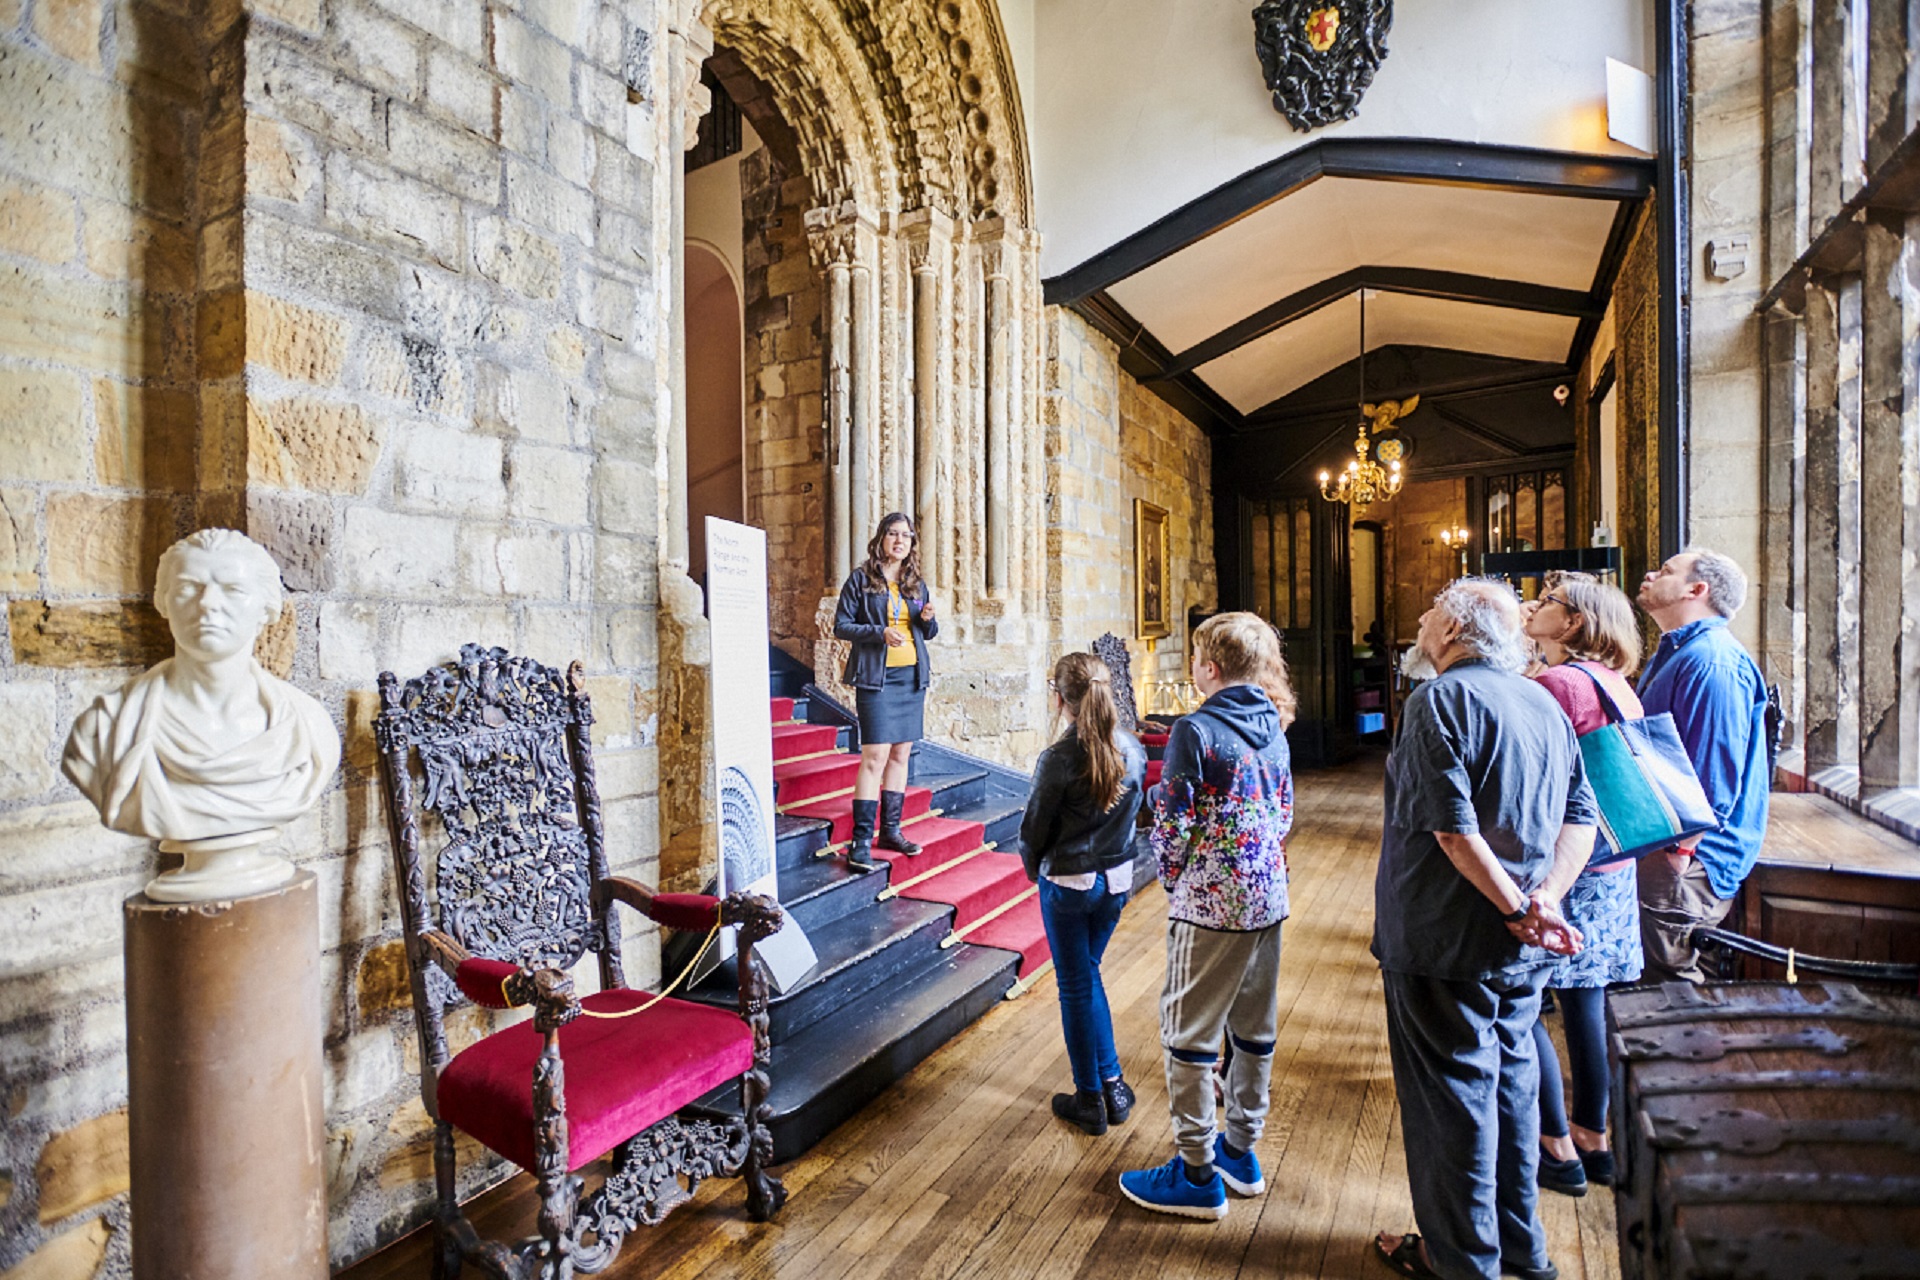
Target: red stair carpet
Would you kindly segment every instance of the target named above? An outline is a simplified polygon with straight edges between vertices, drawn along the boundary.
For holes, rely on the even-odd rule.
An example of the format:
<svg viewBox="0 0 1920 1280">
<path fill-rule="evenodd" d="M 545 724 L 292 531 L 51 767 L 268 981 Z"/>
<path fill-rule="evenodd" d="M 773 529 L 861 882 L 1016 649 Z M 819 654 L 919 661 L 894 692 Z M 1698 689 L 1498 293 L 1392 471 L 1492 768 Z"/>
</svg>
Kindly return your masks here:
<svg viewBox="0 0 1920 1280">
<path fill-rule="evenodd" d="M 1018 854 L 986 848 L 983 824 L 945 817 L 931 812 L 932 793 L 926 787 L 910 786 L 905 794 L 903 829 L 923 850 L 913 857 L 876 849 L 873 856 L 892 865 L 886 894 L 954 906 L 957 911 L 944 946 L 966 943 L 1014 951 L 1020 955 L 1019 979 L 1030 979 L 1051 962 L 1035 890 L 1026 878 Z M 774 768 L 780 812 L 799 817 L 821 819 L 830 822 L 829 856 L 838 856 L 851 834 L 853 789 L 859 755 L 836 749 L 836 729 L 793 721 L 794 699 L 771 699 Z"/>
</svg>

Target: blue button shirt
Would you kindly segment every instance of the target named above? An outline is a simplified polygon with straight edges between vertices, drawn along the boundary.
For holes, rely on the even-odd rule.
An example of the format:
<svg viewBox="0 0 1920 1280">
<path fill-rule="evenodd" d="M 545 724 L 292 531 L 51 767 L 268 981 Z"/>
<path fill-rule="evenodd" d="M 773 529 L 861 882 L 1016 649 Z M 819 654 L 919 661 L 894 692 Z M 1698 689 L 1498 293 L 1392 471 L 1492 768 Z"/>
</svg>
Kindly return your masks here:
<svg viewBox="0 0 1920 1280">
<path fill-rule="evenodd" d="M 1693 621 L 1664 634 L 1637 687 L 1646 715 L 1670 712 L 1709 801 L 1723 826 L 1703 837 L 1695 849 L 1716 896 L 1732 898 L 1757 859 L 1765 833 L 1770 781 L 1764 722 L 1767 698 L 1762 672 L 1718 616 Z"/>
</svg>

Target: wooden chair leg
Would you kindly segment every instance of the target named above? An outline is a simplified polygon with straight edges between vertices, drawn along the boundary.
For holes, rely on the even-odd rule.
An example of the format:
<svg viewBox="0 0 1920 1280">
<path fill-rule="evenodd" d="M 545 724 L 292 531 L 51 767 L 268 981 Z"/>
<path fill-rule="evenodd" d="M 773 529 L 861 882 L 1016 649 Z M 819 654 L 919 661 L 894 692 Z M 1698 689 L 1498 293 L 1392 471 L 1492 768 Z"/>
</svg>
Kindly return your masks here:
<svg viewBox="0 0 1920 1280">
<path fill-rule="evenodd" d="M 568 1173 L 568 1132 L 564 1092 L 564 1071 L 556 1028 L 547 1031 L 545 1046 L 535 1068 L 534 1091 L 536 1177 L 540 1196 L 538 1227 L 540 1237 L 534 1273 L 541 1280 L 570 1280 L 574 1271 L 572 1254 L 574 1218 L 582 1181 Z"/>
<path fill-rule="evenodd" d="M 436 1200 L 434 1255 L 432 1263 L 432 1280 L 458 1280 L 463 1266 L 463 1247 L 455 1225 L 460 1216 L 456 1192 L 455 1167 L 455 1151 L 452 1126 L 444 1121 L 435 1121 L 433 1136 Z"/>
<path fill-rule="evenodd" d="M 768 1124 L 772 1110 L 766 1103 L 771 1084 L 762 1063 L 756 1062 L 741 1080 L 743 1113 L 748 1125 L 748 1149 L 741 1175 L 746 1183 L 749 1218 L 754 1222 L 770 1221 L 786 1201 L 787 1191 L 782 1181 L 768 1171 L 772 1155 L 772 1137 Z"/>
</svg>

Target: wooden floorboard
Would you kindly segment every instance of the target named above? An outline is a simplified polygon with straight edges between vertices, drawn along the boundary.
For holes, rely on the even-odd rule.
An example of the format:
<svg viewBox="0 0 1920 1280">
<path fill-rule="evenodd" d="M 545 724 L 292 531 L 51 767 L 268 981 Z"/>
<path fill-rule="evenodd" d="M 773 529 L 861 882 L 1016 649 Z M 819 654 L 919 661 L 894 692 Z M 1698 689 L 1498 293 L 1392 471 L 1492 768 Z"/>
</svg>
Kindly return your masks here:
<svg viewBox="0 0 1920 1280">
<path fill-rule="evenodd" d="M 858 1280 L 880 1276 L 928 1280 L 1074 1280 L 1154 1274 L 1270 1280 L 1279 1277 L 1385 1277 L 1368 1246 L 1374 1231 L 1412 1226 L 1377 969 L 1368 951 L 1379 832 L 1380 770 L 1376 759 L 1297 778 L 1296 830 L 1290 845 L 1293 915 L 1285 927 L 1271 1113 L 1258 1150 L 1270 1188 L 1259 1199 L 1230 1198 L 1230 1214 L 1219 1223 L 1196 1223 L 1143 1212 L 1119 1195 L 1117 1173 L 1164 1162 L 1172 1153 L 1158 1035 L 1158 997 L 1164 971 L 1165 898 L 1155 886 L 1142 892 L 1121 921 L 1103 965 L 1123 1066 L 1139 1097 L 1134 1118 L 1101 1138 L 1088 1137 L 1050 1117 L 1050 1095 L 1071 1088 L 1051 979 L 998 1007 L 783 1171 L 792 1198 L 776 1224 L 751 1225 L 737 1181 L 711 1180 L 661 1227 L 636 1231 L 609 1276 L 619 1280 Z M 1555 1261 L 1566 1280 L 1619 1280 L 1611 1195 L 1599 1190 L 1578 1201 L 1543 1193 L 1541 1211 Z M 510 1235 L 532 1230 L 535 1205 L 530 1180 L 520 1176 L 483 1195 L 468 1210 L 486 1230 Z M 417 1234 L 343 1273 L 343 1280 L 408 1280 L 429 1275 L 427 1240 Z"/>
</svg>

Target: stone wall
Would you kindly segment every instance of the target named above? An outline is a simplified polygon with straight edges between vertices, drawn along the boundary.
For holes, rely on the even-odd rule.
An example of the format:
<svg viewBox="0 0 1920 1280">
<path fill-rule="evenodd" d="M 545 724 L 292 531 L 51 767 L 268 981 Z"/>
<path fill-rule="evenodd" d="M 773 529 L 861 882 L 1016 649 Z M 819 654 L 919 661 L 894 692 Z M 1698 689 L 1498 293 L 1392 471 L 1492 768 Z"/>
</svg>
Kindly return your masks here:
<svg viewBox="0 0 1920 1280">
<path fill-rule="evenodd" d="M 1791 522 L 1790 502 L 1766 495 L 1768 465 L 1791 466 L 1791 438 L 1784 442 L 1788 457 L 1771 459 L 1761 426 L 1765 378 L 1758 302 L 1771 282 L 1764 208 L 1770 167 L 1760 160 L 1768 148 L 1766 101 L 1767 72 L 1762 0 L 1698 0 L 1692 7 L 1690 126 L 1692 269 L 1688 290 L 1690 350 L 1687 456 L 1688 476 L 1688 543 L 1721 550 L 1746 568 L 1756 590 L 1730 627 L 1749 648 L 1765 656 L 1768 680 L 1783 680 L 1790 673 L 1790 621 L 1785 594 L 1769 589 L 1762 574 L 1765 530 Z"/>
<path fill-rule="evenodd" d="M 768 532 L 769 620 L 773 643 L 804 663 L 812 664 L 815 610 L 826 585 L 822 569 L 824 550 L 821 307 L 820 279 L 811 262 L 803 221 L 807 198 L 805 181 L 788 175 L 769 147 L 761 147 L 745 156 L 741 164 L 745 282 L 747 419 L 746 432 L 747 520 Z"/>
<path fill-rule="evenodd" d="M 1411 643 L 1417 635 L 1419 620 L 1441 588 L 1460 574 L 1460 553 L 1438 541 L 1437 530 L 1447 526 L 1473 523 L 1466 508 L 1466 480 L 1457 477 L 1408 483 L 1397 497 L 1369 507 L 1362 517 L 1383 524 L 1382 578 L 1385 585 L 1387 635 L 1397 650 Z"/>
<path fill-rule="evenodd" d="M 615 867 L 652 879 L 657 837 L 660 287 L 653 251 L 663 56 L 649 45 L 651 6 L 608 2 L 507 7 L 474 0 L 263 0 L 207 13 L 200 5 L 0 4 L 0 314 L 0 389 L 11 411 L 0 444 L 0 583 L 9 596 L 0 681 L 0 1025 L 10 1110 L 0 1149 L 0 1270 L 29 1258 L 62 1274 L 126 1274 L 125 1082 L 119 903 L 157 870 L 150 847 L 105 833 L 55 770 L 66 726 L 86 700 L 169 650 L 162 626 L 143 602 L 159 550 L 192 526 L 232 523 L 268 546 L 282 564 L 289 606 L 259 656 L 330 707 L 347 745 L 340 783 L 292 837 L 301 862 L 320 877 L 329 1018 L 326 1085 L 331 1251 L 343 1263 L 425 1219 L 432 1182 L 394 889 L 370 731 L 378 670 L 416 673 L 474 639 L 562 664 L 583 657 L 591 674 L 599 777 Z M 646 983 L 658 972 L 655 932 L 627 930 L 628 977 Z M 493 1024 L 470 1014 L 452 1020 L 456 1049 Z M 483 1157 L 468 1166 L 463 1193 L 497 1174 Z"/>
<path fill-rule="evenodd" d="M 1051 306 L 1045 312 L 1046 359 L 1042 406 L 1047 456 L 1047 602 L 1049 657 L 1087 646 L 1108 630 L 1128 641 L 1137 686 L 1147 680 L 1184 680 L 1187 674 L 1185 611 L 1196 606 L 1212 610 L 1219 601 L 1213 553 L 1213 516 L 1210 486 L 1211 444 L 1203 432 L 1119 368 L 1117 347 L 1071 311 Z M 1144 642 L 1136 639 L 1133 501 L 1139 497 L 1169 510 L 1169 606 L 1174 634 L 1158 642 L 1150 665 Z"/>
</svg>

